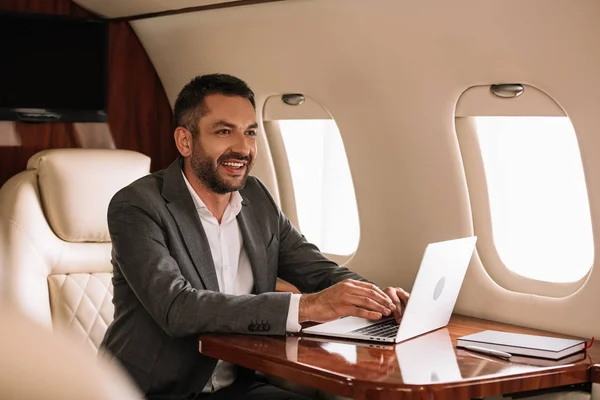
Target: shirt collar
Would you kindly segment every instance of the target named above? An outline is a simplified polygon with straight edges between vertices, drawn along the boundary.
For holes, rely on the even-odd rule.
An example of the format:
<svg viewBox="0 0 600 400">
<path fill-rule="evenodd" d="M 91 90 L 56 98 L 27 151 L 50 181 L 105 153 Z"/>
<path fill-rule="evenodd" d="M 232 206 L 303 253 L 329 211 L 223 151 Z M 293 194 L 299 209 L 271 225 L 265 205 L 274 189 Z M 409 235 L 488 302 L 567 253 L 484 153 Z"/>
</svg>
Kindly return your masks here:
<svg viewBox="0 0 600 400">
<path fill-rule="evenodd" d="M 195 206 L 198 211 L 203 209 L 208 210 L 205 204 L 198 195 L 190 184 L 182 170 L 181 172 L 185 183 L 189 191 Z M 231 193 L 230 201 L 227 207 L 231 207 L 236 216 L 241 210 L 242 204 L 242 197 L 238 190 Z"/>
</svg>

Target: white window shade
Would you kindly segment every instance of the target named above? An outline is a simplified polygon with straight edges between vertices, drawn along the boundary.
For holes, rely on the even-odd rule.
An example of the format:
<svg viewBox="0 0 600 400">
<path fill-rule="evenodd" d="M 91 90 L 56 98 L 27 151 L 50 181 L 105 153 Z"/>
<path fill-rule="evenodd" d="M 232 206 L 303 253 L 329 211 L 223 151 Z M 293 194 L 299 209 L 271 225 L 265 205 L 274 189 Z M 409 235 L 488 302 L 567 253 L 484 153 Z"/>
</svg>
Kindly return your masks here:
<svg viewBox="0 0 600 400">
<path fill-rule="evenodd" d="M 476 131 L 484 167 L 490 210 L 493 241 L 499 256 L 506 267 L 519 275 L 536 280 L 550 282 L 574 282 L 586 275 L 591 268 L 594 256 L 593 238 L 589 205 L 581 158 L 575 133 L 568 117 L 475 117 Z"/>
<path fill-rule="evenodd" d="M 300 231 L 324 253 L 347 256 L 355 252 L 359 241 L 359 219 L 354 188 L 343 142 L 335 121 L 330 119 L 277 120 L 285 149 L 292 182 L 297 216 Z"/>
</svg>

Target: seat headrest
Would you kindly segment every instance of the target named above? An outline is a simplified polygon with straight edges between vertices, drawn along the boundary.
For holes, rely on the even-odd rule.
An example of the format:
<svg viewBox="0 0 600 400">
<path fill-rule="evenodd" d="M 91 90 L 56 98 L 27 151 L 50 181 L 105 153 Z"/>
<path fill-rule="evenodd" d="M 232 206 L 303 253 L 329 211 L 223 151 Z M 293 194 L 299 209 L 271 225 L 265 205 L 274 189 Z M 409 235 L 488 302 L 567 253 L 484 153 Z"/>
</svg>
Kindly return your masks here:
<svg viewBox="0 0 600 400">
<path fill-rule="evenodd" d="M 107 221 L 107 211 L 109 202 L 117 191 L 139 178 L 148 174 L 150 169 L 150 157 L 133 151 L 108 149 L 52 149 L 39 152 L 30 158 L 27 165 L 27 170 L 37 170 L 40 195 L 47 221 L 57 236 L 68 242 L 110 242 Z"/>
</svg>

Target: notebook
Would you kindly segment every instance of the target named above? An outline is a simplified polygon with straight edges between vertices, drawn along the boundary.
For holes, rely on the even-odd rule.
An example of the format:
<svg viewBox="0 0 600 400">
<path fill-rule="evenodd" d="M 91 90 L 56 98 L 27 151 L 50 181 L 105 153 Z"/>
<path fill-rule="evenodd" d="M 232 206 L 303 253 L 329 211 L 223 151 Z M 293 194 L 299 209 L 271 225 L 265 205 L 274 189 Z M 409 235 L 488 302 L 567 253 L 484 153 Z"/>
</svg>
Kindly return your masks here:
<svg viewBox="0 0 600 400">
<path fill-rule="evenodd" d="M 457 338 L 457 347 L 475 346 L 495 350 L 506 352 L 512 355 L 517 355 L 543 358 L 557 360 L 581 351 L 585 349 L 586 343 L 584 340 L 565 339 L 561 338 L 504 332 L 492 330 L 488 330 Z"/>
<path fill-rule="evenodd" d="M 578 352 L 578 353 L 556 360 L 540 358 L 523 356 L 514 356 L 510 358 L 510 363 L 517 363 L 538 366 L 559 366 L 563 365 L 572 364 L 585 360 L 587 357 L 585 352 Z"/>
<path fill-rule="evenodd" d="M 462 357 L 467 356 L 495 362 L 506 362 L 512 364 L 522 364 L 526 365 L 544 367 L 561 366 L 578 363 L 578 362 L 586 360 L 588 357 L 586 352 L 581 352 L 556 360 L 535 357 L 514 355 L 507 359 L 499 358 L 465 350 L 459 348 L 456 353 L 457 355 Z"/>
</svg>

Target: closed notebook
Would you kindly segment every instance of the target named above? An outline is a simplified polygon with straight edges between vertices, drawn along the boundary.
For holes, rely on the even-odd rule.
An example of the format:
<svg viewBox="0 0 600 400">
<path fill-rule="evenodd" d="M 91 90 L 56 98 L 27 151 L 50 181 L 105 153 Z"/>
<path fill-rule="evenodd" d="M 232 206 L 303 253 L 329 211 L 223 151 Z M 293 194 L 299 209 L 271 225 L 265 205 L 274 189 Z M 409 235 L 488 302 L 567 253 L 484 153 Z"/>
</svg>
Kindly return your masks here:
<svg viewBox="0 0 600 400">
<path fill-rule="evenodd" d="M 568 356 L 555 360 L 535 357 L 521 356 L 513 356 L 509 359 L 511 363 L 517 363 L 538 366 L 560 366 L 564 365 L 573 364 L 584 360 L 588 357 L 585 352 L 581 352 Z"/>
<path fill-rule="evenodd" d="M 510 354 L 544 358 L 556 360 L 584 350 L 586 345 L 585 340 L 579 340 L 565 339 L 553 337 L 495 331 L 493 329 L 480 332 L 458 338 L 457 347 L 476 346 L 506 352 Z"/>
<path fill-rule="evenodd" d="M 586 352 L 578 352 L 578 353 L 555 360 L 551 359 L 527 356 L 515 355 L 512 356 L 508 359 L 504 360 L 500 358 L 492 358 L 498 362 L 506 362 L 522 364 L 534 366 L 546 367 L 557 366 L 561 366 L 578 363 L 579 362 L 588 359 Z M 485 359 L 489 361 L 492 357 L 484 354 L 472 353 L 467 350 L 460 349 L 457 354 L 463 356 L 467 354 L 472 357 Z"/>
</svg>

